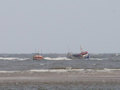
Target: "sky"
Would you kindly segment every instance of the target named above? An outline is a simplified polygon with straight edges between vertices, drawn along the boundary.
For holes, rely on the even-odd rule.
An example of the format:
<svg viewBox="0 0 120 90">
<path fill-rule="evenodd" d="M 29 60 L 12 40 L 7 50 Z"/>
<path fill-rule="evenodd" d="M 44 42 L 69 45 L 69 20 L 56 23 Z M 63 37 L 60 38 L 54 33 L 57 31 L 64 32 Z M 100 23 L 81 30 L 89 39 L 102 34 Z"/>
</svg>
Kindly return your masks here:
<svg viewBox="0 0 120 90">
<path fill-rule="evenodd" d="M 1 40 L 0 47 L 0 53 L 33 53 L 39 50 L 40 52 L 45 53 L 66 53 L 70 51 L 75 53 L 80 52 L 80 45 L 81 45 L 83 49 L 88 51 L 90 53 L 120 53 L 120 4 L 120 0 L 0 0 L 0 42 Z"/>
</svg>

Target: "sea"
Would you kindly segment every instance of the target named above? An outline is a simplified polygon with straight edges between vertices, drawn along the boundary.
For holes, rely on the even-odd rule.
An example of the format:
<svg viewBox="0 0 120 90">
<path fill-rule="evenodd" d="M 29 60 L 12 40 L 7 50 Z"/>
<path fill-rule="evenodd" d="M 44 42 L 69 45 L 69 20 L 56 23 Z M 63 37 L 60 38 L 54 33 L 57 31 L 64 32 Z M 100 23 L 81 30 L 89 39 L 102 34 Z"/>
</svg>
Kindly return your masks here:
<svg viewBox="0 0 120 90">
<path fill-rule="evenodd" d="M 90 58 L 88 59 L 71 59 L 66 57 L 66 54 L 60 54 L 53 53 L 49 54 L 42 54 L 42 55 L 44 58 L 44 60 L 38 60 L 40 61 L 34 60 L 33 59 L 33 55 L 35 54 L 0 54 L 0 71 L 6 71 L 4 72 L 15 71 L 22 71 L 37 70 L 60 69 L 64 69 L 70 67 L 73 69 L 84 69 L 82 70 L 91 69 L 97 70 L 101 69 L 103 70 L 116 69 L 120 69 L 120 53 L 106 53 L 94 54 L 90 54 Z M 80 84 L 61 84 L 57 84 L 53 83 L 55 84 L 37 84 L 18 85 L 20 84 L 14 85 L 0 85 L 0 90 L 120 90 L 120 85 L 118 84 L 84 84 L 86 85 Z"/>
</svg>

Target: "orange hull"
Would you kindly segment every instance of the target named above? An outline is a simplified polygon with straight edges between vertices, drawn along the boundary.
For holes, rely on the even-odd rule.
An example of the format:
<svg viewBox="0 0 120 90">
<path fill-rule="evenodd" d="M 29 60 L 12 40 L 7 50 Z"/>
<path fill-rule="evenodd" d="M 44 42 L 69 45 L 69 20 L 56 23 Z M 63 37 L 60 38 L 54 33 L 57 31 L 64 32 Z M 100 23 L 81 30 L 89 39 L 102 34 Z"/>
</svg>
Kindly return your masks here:
<svg viewBox="0 0 120 90">
<path fill-rule="evenodd" d="M 33 60 L 40 60 L 45 59 L 43 57 L 39 55 L 35 55 L 34 57 L 33 55 Z"/>
</svg>

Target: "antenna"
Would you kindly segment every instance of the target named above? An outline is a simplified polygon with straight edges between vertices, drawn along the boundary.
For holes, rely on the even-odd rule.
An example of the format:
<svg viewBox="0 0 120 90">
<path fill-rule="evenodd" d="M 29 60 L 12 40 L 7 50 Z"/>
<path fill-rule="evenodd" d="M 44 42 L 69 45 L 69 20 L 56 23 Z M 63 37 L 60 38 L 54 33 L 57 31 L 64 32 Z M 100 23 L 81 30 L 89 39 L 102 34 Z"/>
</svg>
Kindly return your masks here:
<svg viewBox="0 0 120 90">
<path fill-rule="evenodd" d="M 81 45 L 80 46 L 80 51 L 83 52 L 83 49 Z"/>
<path fill-rule="evenodd" d="M 38 48 L 38 55 L 40 54 L 39 51 L 40 52 Z"/>
<path fill-rule="evenodd" d="M 42 48 L 40 54 L 42 55 Z"/>
<path fill-rule="evenodd" d="M 67 51 L 68 53 L 71 52 L 70 47 L 68 41 L 67 43 Z"/>
</svg>

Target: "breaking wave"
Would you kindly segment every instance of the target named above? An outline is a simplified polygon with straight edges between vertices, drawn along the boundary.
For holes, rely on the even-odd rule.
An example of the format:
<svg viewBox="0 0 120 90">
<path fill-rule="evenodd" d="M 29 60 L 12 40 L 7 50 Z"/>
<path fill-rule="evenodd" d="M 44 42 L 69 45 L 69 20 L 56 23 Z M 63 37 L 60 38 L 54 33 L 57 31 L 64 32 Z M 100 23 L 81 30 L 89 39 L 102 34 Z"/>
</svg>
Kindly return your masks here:
<svg viewBox="0 0 120 90">
<path fill-rule="evenodd" d="M 48 60 L 73 60 L 66 57 L 58 57 L 56 58 L 46 57 L 43 59 Z"/>
<path fill-rule="evenodd" d="M 22 72 L 65 72 L 72 71 L 76 72 L 74 71 L 79 72 L 107 72 L 120 71 L 120 69 L 111 69 L 106 68 L 102 69 L 34 69 L 22 71 L 17 70 L 15 71 L 0 71 L 0 73 L 9 73 Z"/>
<path fill-rule="evenodd" d="M 43 59 L 48 60 L 72 60 L 72 59 L 65 57 L 58 57 L 56 58 L 46 57 Z M 89 60 L 107 60 L 109 58 L 89 58 Z"/>
<path fill-rule="evenodd" d="M 89 58 L 89 60 L 107 60 L 109 58 Z"/>
<path fill-rule="evenodd" d="M 12 57 L 0 57 L 0 60 L 20 60 L 20 61 L 24 60 L 28 60 L 30 58 L 24 58 Z"/>
</svg>

